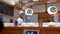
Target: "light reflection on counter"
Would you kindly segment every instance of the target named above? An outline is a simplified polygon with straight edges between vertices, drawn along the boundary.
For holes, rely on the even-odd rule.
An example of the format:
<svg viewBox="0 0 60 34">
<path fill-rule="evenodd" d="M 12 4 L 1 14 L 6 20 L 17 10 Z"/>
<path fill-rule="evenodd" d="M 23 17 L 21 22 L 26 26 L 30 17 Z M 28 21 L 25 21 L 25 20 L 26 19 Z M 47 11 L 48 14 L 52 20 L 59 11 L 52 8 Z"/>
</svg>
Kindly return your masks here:
<svg viewBox="0 0 60 34">
<path fill-rule="evenodd" d="M 17 27 L 40 27 L 39 23 L 22 23 L 21 25 L 17 25 Z M 48 27 L 52 25 L 55 27 L 60 27 L 60 22 L 52 22 L 54 23 L 48 22 L 43 22 L 42 25 L 42 27 Z M 4 23 L 4 27 L 16 27 L 15 23 Z"/>
<path fill-rule="evenodd" d="M 35 23 L 32 22 L 28 23 L 21 23 L 21 25 L 17 25 L 17 27 L 39 27 L 39 23 Z M 16 27 L 15 23 L 4 23 L 4 27 Z"/>
<path fill-rule="evenodd" d="M 15 27 L 15 24 L 13 23 L 4 23 L 4 27 Z"/>
<path fill-rule="evenodd" d="M 42 27 L 48 27 L 52 25 L 52 26 L 56 27 L 60 27 L 60 22 L 43 22 L 42 25 Z"/>
</svg>

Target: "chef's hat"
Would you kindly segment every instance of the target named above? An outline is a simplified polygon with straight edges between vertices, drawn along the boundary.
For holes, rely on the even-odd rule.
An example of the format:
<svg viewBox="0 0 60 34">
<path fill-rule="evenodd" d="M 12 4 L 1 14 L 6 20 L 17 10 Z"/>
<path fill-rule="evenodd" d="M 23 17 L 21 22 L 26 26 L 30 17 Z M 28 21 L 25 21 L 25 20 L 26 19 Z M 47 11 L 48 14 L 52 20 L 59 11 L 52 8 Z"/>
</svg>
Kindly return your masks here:
<svg viewBox="0 0 60 34">
<path fill-rule="evenodd" d="M 24 13 L 24 11 L 20 10 L 19 14 L 20 14 Z"/>
</svg>

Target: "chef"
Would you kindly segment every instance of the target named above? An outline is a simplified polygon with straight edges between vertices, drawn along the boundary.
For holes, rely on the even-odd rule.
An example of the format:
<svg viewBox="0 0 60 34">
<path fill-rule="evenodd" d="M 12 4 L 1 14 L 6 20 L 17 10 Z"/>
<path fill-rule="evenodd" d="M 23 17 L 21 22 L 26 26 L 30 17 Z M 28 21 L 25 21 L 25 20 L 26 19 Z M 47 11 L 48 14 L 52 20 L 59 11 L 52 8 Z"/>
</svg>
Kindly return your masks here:
<svg viewBox="0 0 60 34">
<path fill-rule="evenodd" d="M 20 25 L 25 22 L 24 13 L 24 11 L 20 11 L 19 14 L 19 18 L 17 19 L 18 25 Z"/>
</svg>

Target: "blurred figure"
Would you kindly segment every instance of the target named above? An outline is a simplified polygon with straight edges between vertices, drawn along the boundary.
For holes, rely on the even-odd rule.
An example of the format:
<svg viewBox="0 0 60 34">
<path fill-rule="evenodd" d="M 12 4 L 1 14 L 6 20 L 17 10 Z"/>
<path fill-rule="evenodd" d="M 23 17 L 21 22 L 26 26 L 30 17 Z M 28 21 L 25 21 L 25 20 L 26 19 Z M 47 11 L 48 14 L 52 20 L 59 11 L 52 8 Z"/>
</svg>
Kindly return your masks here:
<svg viewBox="0 0 60 34">
<path fill-rule="evenodd" d="M 25 22 L 24 13 L 24 11 L 20 11 L 19 14 L 19 18 L 17 19 L 18 25 L 20 25 Z"/>
<path fill-rule="evenodd" d="M 53 16 L 52 20 L 53 19 L 52 21 L 55 22 L 59 22 L 59 17 L 57 16 Z"/>
<path fill-rule="evenodd" d="M 4 21 L 0 20 L 0 33 L 2 31 L 4 27 L 3 22 Z"/>
<path fill-rule="evenodd" d="M 4 16 L 0 15 L 0 33 L 2 31 L 4 27 L 3 22 L 3 17 Z"/>
</svg>

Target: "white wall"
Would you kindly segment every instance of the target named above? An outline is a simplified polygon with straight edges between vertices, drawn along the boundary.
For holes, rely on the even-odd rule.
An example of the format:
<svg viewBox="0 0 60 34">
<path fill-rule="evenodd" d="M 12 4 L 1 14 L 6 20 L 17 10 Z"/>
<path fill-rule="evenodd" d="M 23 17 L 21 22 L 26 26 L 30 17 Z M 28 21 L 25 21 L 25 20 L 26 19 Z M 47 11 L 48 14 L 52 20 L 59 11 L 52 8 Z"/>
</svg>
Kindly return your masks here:
<svg viewBox="0 0 60 34">
<path fill-rule="evenodd" d="M 41 5 L 36 5 L 32 6 L 32 8 L 34 11 L 35 12 L 45 12 L 46 10 L 45 4 Z M 47 4 L 47 8 L 52 5 L 56 6 L 59 12 L 60 10 L 60 2 L 56 3 L 50 4 Z"/>
<path fill-rule="evenodd" d="M 14 9 L 14 15 L 13 19 L 14 21 L 12 22 L 16 23 L 15 22 L 19 17 L 19 10 Z"/>
<path fill-rule="evenodd" d="M 60 10 L 60 2 L 57 3 L 49 4 L 48 3 L 47 8 L 52 5 L 56 6 L 59 12 Z"/>
<path fill-rule="evenodd" d="M 38 14 L 33 14 L 31 17 L 31 22 L 38 22 Z"/>
<path fill-rule="evenodd" d="M 46 11 L 45 4 L 43 5 L 36 5 L 32 6 L 32 8 L 34 11 L 35 12 L 45 12 Z"/>
</svg>

